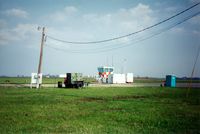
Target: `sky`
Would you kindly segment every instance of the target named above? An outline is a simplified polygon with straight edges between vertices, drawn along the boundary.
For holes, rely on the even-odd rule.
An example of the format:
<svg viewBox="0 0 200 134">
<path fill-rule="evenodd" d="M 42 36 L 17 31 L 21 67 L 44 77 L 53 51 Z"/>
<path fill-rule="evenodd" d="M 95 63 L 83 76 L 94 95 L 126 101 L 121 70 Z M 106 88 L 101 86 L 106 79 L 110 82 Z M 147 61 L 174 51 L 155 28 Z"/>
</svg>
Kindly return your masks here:
<svg viewBox="0 0 200 134">
<path fill-rule="evenodd" d="M 129 34 L 148 27 L 176 14 L 193 5 L 199 2 L 199 0 L 116 0 L 33 0 L 0 0 L 0 75 L 12 76 L 23 75 L 30 76 L 32 72 L 37 72 L 39 62 L 39 58 L 41 39 L 41 30 L 37 27 L 45 27 L 45 32 L 46 38 L 44 46 L 42 69 L 42 73 L 55 75 L 70 72 L 79 72 L 85 75 L 97 75 L 97 67 L 102 66 L 114 66 L 114 73 L 125 73 L 132 72 L 135 76 L 164 77 L 168 74 L 172 74 L 180 77 L 191 76 L 192 71 L 200 43 L 200 14 L 176 26 L 174 25 L 178 23 L 200 11 L 200 5 L 199 5 L 184 13 L 168 21 L 157 26 L 134 35 L 108 42 L 92 44 L 71 44 L 55 40 L 49 37 L 61 40 L 76 42 L 89 42 L 109 39 Z M 200 56 L 195 67 L 194 77 L 200 77 Z"/>
</svg>

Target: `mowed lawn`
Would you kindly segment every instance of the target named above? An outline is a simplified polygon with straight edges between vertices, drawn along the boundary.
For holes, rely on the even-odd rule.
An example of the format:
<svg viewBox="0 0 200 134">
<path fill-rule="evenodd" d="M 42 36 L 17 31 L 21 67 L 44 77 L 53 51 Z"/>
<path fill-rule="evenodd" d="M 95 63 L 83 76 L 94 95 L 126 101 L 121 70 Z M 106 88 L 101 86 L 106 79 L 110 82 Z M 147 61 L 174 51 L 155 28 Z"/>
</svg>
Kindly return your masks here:
<svg viewBox="0 0 200 134">
<path fill-rule="evenodd" d="M 187 98 L 186 97 L 187 89 L 173 88 L 162 88 L 158 87 L 150 88 L 139 88 L 121 87 L 115 88 L 113 87 L 105 88 L 97 87 L 99 88 L 73 89 L 62 89 L 52 88 L 50 89 L 46 88 L 38 90 L 26 88 L 6 88 L 0 87 L 0 133 L 75 133 L 80 134 L 84 133 L 88 134 L 93 133 L 93 134 L 110 133 L 120 133 L 124 134 L 133 133 L 179 133 L 181 134 L 200 133 L 200 89 L 191 89 Z"/>
</svg>

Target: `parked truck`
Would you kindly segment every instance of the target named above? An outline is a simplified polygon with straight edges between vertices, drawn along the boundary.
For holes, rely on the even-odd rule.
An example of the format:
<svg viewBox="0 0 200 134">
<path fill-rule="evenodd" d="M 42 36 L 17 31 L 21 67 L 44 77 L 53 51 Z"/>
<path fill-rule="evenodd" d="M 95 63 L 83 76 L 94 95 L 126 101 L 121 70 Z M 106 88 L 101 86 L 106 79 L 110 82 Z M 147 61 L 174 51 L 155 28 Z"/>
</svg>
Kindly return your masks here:
<svg viewBox="0 0 200 134">
<path fill-rule="evenodd" d="M 64 84 L 65 88 L 82 88 L 84 86 L 84 82 L 82 76 L 82 74 L 80 73 L 66 73 L 66 77 L 64 79 Z M 58 83 L 58 87 L 61 88 L 62 88 L 63 83 L 60 81 Z"/>
</svg>

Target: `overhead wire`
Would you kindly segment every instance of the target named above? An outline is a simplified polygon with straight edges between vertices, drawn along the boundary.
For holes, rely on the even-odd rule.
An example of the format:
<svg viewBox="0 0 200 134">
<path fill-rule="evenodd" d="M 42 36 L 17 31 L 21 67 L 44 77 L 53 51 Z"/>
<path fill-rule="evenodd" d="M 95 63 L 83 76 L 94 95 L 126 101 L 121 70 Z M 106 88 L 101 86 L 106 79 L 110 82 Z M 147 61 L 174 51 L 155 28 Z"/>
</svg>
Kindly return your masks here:
<svg viewBox="0 0 200 134">
<path fill-rule="evenodd" d="M 85 41 L 87 42 L 81 41 L 72 41 L 62 40 L 49 35 L 47 35 L 47 38 L 57 41 L 70 44 L 94 44 L 98 43 L 109 42 L 115 40 L 121 39 L 127 37 L 137 34 L 150 29 L 155 27 L 172 19 L 186 12 L 199 5 L 200 3 L 199 1 L 198 3 L 197 3 L 182 11 L 172 16 L 157 23 L 142 29 L 128 34 L 112 38 L 102 40 L 92 41 Z"/>
<path fill-rule="evenodd" d="M 102 49 L 86 49 L 90 51 L 86 51 L 84 50 L 85 51 L 78 50 L 80 51 L 74 50 L 69 50 L 61 48 L 57 48 L 54 46 L 47 44 L 46 45 L 47 47 L 60 51 L 68 52 L 73 53 L 97 53 L 106 52 L 122 48 L 126 47 L 131 46 L 138 43 L 152 38 L 173 28 L 178 25 L 179 25 L 192 18 L 200 14 L 200 10 L 199 12 L 197 12 L 191 15 L 186 17 L 182 20 L 173 24 L 174 25 L 167 26 L 169 27 L 164 28 L 156 33 L 154 33 L 151 35 L 147 37 L 141 39 L 134 42 L 129 43 L 121 46 L 116 45 L 111 47 L 111 48 L 102 47 Z"/>
</svg>

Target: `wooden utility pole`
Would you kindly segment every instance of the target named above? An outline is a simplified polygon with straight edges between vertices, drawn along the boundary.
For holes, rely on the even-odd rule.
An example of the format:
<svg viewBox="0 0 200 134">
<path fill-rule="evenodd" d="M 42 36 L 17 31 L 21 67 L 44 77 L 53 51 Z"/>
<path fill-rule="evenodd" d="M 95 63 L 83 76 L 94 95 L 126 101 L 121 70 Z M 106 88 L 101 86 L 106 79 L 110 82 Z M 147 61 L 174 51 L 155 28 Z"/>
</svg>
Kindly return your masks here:
<svg viewBox="0 0 200 134">
<path fill-rule="evenodd" d="M 42 36 L 41 41 L 40 54 L 39 63 L 38 68 L 38 72 L 37 76 L 38 74 L 37 83 L 37 88 L 39 88 L 41 86 L 39 82 L 40 77 L 39 79 L 41 72 L 42 63 L 43 51 L 44 42 L 45 38 L 44 40 L 45 36 L 45 27 L 43 27 L 42 30 Z"/>
</svg>

